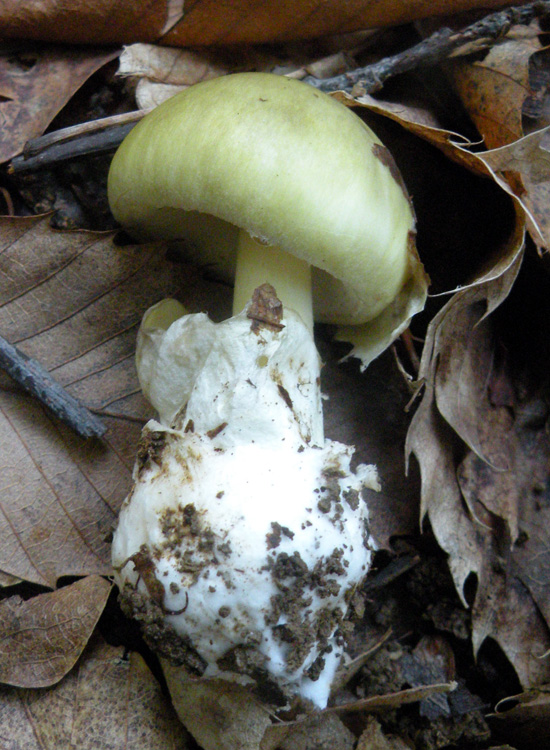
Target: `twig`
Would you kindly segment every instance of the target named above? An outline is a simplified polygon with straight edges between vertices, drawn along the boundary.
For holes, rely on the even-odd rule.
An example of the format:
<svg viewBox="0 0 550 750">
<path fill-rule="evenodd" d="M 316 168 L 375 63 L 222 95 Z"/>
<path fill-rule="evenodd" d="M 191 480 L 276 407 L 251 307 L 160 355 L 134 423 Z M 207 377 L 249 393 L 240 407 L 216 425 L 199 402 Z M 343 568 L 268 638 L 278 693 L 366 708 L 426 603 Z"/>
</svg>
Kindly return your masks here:
<svg viewBox="0 0 550 750">
<path fill-rule="evenodd" d="M 83 437 L 101 437 L 106 431 L 105 425 L 78 400 L 66 392 L 63 388 L 40 364 L 23 353 L 0 336 L 0 368 L 4 369 L 15 381 L 47 407 L 62 421 Z"/>
<path fill-rule="evenodd" d="M 116 148 L 139 120 L 146 114 L 148 110 L 142 110 L 99 119 L 59 130 L 29 141 L 26 145 L 22 155 L 13 158 L 8 171 L 13 174 L 18 174 L 46 167 L 73 158 L 92 153 L 102 153 Z"/>
<path fill-rule="evenodd" d="M 310 75 L 302 80 L 323 91 L 351 90 L 358 83 L 366 93 L 373 93 L 380 90 L 388 79 L 396 75 L 421 67 L 433 66 L 452 56 L 460 53 L 464 47 L 462 54 L 472 54 L 472 46 L 475 42 L 475 51 L 483 49 L 505 35 L 513 25 L 528 25 L 533 19 L 550 13 L 550 2 L 544 1 L 508 9 L 490 14 L 462 30 L 458 31 L 446 27 L 439 30 L 423 41 L 401 53 L 382 59 L 376 63 L 325 79 L 318 79 Z"/>
</svg>

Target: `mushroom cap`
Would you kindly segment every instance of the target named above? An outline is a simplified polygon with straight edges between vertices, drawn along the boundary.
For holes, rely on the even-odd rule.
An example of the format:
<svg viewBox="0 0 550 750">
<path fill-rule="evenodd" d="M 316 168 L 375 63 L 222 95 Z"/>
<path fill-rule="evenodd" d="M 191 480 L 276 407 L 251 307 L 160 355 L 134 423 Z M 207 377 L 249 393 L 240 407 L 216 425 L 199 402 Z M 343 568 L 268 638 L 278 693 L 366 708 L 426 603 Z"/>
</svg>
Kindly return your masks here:
<svg viewBox="0 0 550 750">
<path fill-rule="evenodd" d="M 243 229 L 266 245 L 277 246 L 313 265 L 314 314 L 319 321 L 353 325 L 373 319 L 390 304 L 409 279 L 414 258 L 414 216 L 410 201 L 389 152 L 357 115 L 336 100 L 303 83 L 274 74 L 240 73 L 199 83 L 168 100 L 145 117 L 128 135 L 113 158 L 108 181 L 109 200 L 114 217 L 132 234 L 143 239 L 183 239 L 193 261 L 218 271 L 222 278 L 231 279 L 235 269 L 237 231 Z"/>
</svg>

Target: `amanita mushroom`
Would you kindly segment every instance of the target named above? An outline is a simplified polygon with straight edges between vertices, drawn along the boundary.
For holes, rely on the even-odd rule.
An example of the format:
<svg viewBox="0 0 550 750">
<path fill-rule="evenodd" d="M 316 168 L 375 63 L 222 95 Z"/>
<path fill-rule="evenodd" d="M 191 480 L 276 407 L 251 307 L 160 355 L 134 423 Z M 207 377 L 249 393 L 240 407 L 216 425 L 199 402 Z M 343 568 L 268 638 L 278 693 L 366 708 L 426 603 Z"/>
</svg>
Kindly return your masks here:
<svg viewBox="0 0 550 750">
<path fill-rule="evenodd" d="M 312 268 L 315 318 L 362 329 L 360 351 L 370 359 L 404 328 L 425 297 L 426 281 L 414 250 L 414 213 L 389 153 L 361 119 L 336 100 L 292 79 L 252 72 L 220 78 L 193 86 L 160 106 L 135 127 L 116 153 L 109 176 L 109 198 L 114 215 L 131 233 L 144 238 L 183 238 L 202 263 L 235 280 L 234 317 L 216 325 L 203 314 L 186 315 L 176 301 L 161 303 L 146 313 L 139 335 L 137 362 L 142 389 L 160 415 L 145 426 L 135 469 L 135 485 L 124 504 L 113 544 L 113 564 L 125 608 L 142 621 L 147 638 L 161 653 L 198 675 L 234 680 L 266 694 L 279 706 L 297 695 L 323 708 L 344 649 L 341 625 L 352 594 L 369 568 L 372 546 L 362 489 L 379 487 L 375 466 L 350 467 L 353 448 L 324 439 L 320 387 L 320 365 L 312 334 Z"/>
</svg>

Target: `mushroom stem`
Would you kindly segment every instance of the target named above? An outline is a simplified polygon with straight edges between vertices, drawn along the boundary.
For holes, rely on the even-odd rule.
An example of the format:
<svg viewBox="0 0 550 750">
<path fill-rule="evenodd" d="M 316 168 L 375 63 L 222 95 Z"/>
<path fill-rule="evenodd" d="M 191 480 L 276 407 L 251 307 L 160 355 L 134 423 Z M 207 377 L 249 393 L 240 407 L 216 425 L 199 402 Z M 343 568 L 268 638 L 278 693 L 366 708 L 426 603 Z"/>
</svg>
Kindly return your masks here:
<svg viewBox="0 0 550 750">
<path fill-rule="evenodd" d="M 298 258 L 275 246 L 268 246 L 251 236 L 248 232 L 241 230 L 239 234 L 237 253 L 237 261 L 233 305 L 233 315 L 241 312 L 250 300 L 255 289 L 267 282 L 274 287 L 284 309 L 289 308 L 298 314 L 309 330 L 313 331 L 312 293 L 311 288 L 311 267 L 307 262 Z"/>
</svg>

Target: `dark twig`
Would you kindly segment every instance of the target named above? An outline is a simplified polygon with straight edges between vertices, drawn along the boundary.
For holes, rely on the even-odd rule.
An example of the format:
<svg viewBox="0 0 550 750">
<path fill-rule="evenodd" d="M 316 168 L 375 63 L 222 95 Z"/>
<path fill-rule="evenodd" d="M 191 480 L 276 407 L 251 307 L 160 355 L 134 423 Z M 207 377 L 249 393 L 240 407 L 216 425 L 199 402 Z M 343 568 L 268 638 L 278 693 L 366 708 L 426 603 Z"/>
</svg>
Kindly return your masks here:
<svg viewBox="0 0 550 750">
<path fill-rule="evenodd" d="M 422 67 L 433 66 L 447 59 L 452 55 L 469 54 L 489 46 L 506 34 L 512 25 L 528 25 L 535 18 L 550 14 L 550 1 L 530 3 L 524 6 L 514 7 L 488 15 L 462 30 L 458 31 L 446 27 L 439 30 L 423 41 L 401 53 L 385 58 L 371 65 L 353 70 L 331 78 L 321 79 L 309 76 L 301 80 L 325 92 L 344 90 L 350 91 L 357 84 L 367 93 L 373 93 L 380 90 L 388 79 L 398 74 Z"/>
<path fill-rule="evenodd" d="M 101 437 L 107 429 L 100 419 L 93 414 L 79 401 L 64 390 L 39 363 L 28 357 L 0 336 L 0 368 L 4 369 L 15 381 L 47 407 L 62 421 L 83 437 Z"/>
<path fill-rule="evenodd" d="M 18 174 L 46 167 L 73 158 L 92 153 L 96 154 L 116 149 L 121 142 L 139 120 L 145 115 L 147 111 L 137 111 L 115 116 L 99 119 L 53 132 L 32 140 L 27 143 L 22 155 L 14 158 L 10 164 L 9 171 L 13 174 Z"/>
</svg>

